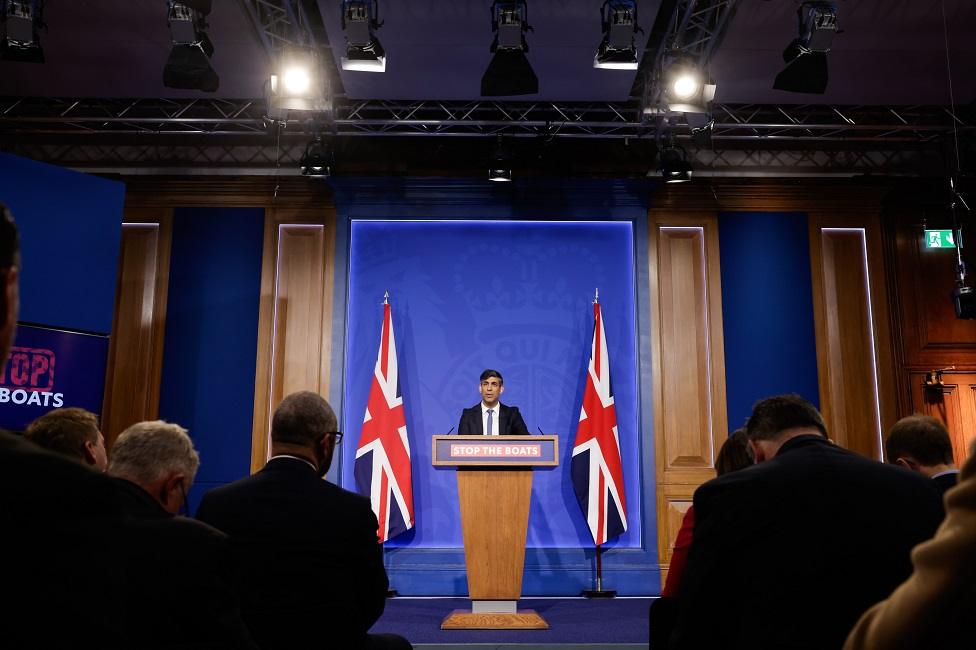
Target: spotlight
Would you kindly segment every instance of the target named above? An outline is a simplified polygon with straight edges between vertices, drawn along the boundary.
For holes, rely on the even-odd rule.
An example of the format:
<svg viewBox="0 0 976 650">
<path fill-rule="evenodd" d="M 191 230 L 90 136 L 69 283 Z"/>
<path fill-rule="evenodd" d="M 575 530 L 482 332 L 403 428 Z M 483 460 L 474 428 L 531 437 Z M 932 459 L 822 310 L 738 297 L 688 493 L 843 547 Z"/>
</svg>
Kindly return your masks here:
<svg viewBox="0 0 976 650">
<path fill-rule="evenodd" d="M 346 55 L 340 59 L 342 69 L 352 71 L 385 72 L 386 66 L 385 52 L 374 32 L 382 25 L 378 18 L 378 0 L 341 0 L 340 7 L 343 29 L 347 39 Z"/>
<path fill-rule="evenodd" d="M 488 180 L 496 182 L 512 182 L 512 155 L 504 144 L 502 136 L 498 136 L 497 143 L 489 162 Z"/>
<path fill-rule="evenodd" d="M 308 111 L 325 111 L 331 107 L 325 92 L 325 77 L 322 71 L 321 60 L 316 51 L 308 48 L 293 48 L 282 51 L 276 62 L 275 69 L 270 78 L 267 88 L 268 115 L 283 117 L 285 110 Z"/>
<path fill-rule="evenodd" d="M 836 6 L 828 2 L 815 1 L 802 3 L 798 9 L 799 37 L 793 40 L 783 52 L 783 58 L 787 65 L 776 77 L 773 88 L 793 92 L 815 94 L 824 94 L 828 81 L 827 53 L 831 50 L 832 41 L 838 30 Z"/>
<path fill-rule="evenodd" d="M 213 45 L 205 30 L 207 26 L 205 16 L 210 10 L 210 0 L 182 1 L 169 0 L 167 18 L 173 47 L 163 70 L 163 82 L 166 87 L 181 89 L 194 89 L 210 92 L 216 91 L 219 86 L 219 78 L 209 62 L 214 50 Z"/>
<path fill-rule="evenodd" d="M 321 135 L 314 138 L 307 146 L 300 160 L 300 170 L 302 175 L 314 178 L 326 178 L 330 177 L 334 168 L 334 151 L 323 139 Z"/>
<path fill-rule="evenodd" d="M 662 149 L 660 154 L 659 171 L 665 183 L 681 183 L 690 181 L 692 176 L 693 170 L 691 165 L 687 159 L 687 155 L 684 149 L 670 141 Z"/>
<path fill-rule="evenodd" d="M 601 8 L 601 23 L 604 34 L 603 39 L 594 58 L 594 67 L 599 69 L 638 70 L 637 49 L 634 42 L 635 35 L 638 31 L 642 31 L 636 23 L 637 15 L 636 0 L 606 0 Z"/>
<path fill-rule="evenodd" d="M 40 43 L 38 32 L 39 28 L 43 26 L 42 16 L 43 4 L 38 4 L 36 0 L 1 0 L 0 5 L 0 20 L 3 24 L 0 45 L 0 58 L 11 61 L 23 62 L 44 63 L 44 55 Z"/>
<path fill-rule="evenodd" d="M 669 111 L 687 113 L 708 113 L 708 103 L 713 101 L 716 88 L 715 84 L 707 83 L 705 78 L 698 66 L 688 58 L 677 55 L 669 55 L 665 61 L 662 76 L 664 83 L 664 96 Z"/>
<path fill-rule="evenodd" d="M 524 37 L 524 32 L 533 30 L 527 23 L 527 0 L 495 0 L 491 6 L 492 19 L 491 24 L 494 37 L 490 50 L 494 55 L 481 80 L 481 96 L 508 96 L 538 93 L 538 80 L 526 56 L 528 45 Z"/>
</svg>

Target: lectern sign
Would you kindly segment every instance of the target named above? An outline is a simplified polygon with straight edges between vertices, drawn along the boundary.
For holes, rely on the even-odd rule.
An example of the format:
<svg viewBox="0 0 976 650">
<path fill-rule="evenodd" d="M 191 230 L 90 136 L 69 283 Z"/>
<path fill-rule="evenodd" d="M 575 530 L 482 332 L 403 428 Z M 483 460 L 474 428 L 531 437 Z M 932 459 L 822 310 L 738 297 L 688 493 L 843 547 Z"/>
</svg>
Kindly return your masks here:
<svg viewBox="0 0 976 650">
<path fill-rule="evenodd" d="M 502 436 L 477 436 L 438 436 L 433 439 L 433 465 L 463 466 L 468 464 L 483 466 L 497 465 L 508 466 L 556 466 L 558 462 L 558 439 L 554 436 Z"/>
</svg>

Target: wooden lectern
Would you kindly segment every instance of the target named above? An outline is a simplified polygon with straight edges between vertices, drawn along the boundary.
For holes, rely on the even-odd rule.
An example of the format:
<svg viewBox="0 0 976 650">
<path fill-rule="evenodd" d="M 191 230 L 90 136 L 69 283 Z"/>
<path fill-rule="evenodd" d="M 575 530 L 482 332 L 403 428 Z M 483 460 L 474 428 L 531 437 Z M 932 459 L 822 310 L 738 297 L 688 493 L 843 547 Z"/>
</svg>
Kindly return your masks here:
<svg viewBox="0 0 976 650">
<path fill-rule="evenodd" d="M 441 629 L 548 629 L 548 624 L 533 610 L 517 611 L 517 602 L 521 593 L 533 467 L 554 467 L 558 465 L 558 438 L 554 435 L 530 436 L 519 435 L 481 436 L 433 435 L 432 465 L 456 468 L 469 593 L 472 604 L 471 611 L 455 610 L 442 622 Z"/>
</svg>

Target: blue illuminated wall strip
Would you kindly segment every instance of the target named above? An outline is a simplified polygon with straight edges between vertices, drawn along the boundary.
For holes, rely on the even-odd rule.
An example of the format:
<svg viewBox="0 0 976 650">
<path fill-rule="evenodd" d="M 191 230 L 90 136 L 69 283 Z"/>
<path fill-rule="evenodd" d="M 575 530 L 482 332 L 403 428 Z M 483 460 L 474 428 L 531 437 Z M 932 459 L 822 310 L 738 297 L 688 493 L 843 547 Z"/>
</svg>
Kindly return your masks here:
<svg viewBox="0 0 976 650">
<path fill-rule="evenodd" d="M 190 497 L 191 511 L 208 489 L 241 478 L 249 473 L 264 223 L 263 208 L 183 208 L 174 211 L 160 407 L 160 418 L 178 423 L 188 429 L 202 460 Z"/>
<path fill-rule="evenodd" d="M 728 421 L 730 431 L 743 425 L 756 401 L 768 396 L 785 393 L 798 393 L 817 405 L 819 394 L 807 215 L 801 213 L 731 212 L 719 214 L 719 228 Z"/>
<path fill-rule="evenodd" d="M 607 547 L 603 563 L 605 585 L 624 594 L 657 594 L 660 588 L 657 543 L 651 399 L 647 281 L 647 203 L 653 188 L 649 183 L 598 179 L 519 182 L 501 187 L 478 180 L 362 178 L 335 179 L 337 219 L 336 286 L 333 329 L 333 358 L 345 361 L 333 364 L 330 401 L 338 407 L 352 444 L 344 450 L 341 465 L 329 473 L 345 487 L 353 490 L 351 464 L 363 412 L 361 389 L 343 388 L 349 380 L 365 384 L 363 371 L 346 374 L 352 360 L 354 369 L 364 364 L 368 375 L 375 359 L 380 311 L 373 319 L 346 309 L 358 309 L 350 295 L 356 279 L 348 277 L 352 222 L 359 219 L 461 221 L 465 220 L 588 221 L 620 221 L 632 224 L 635 295 L 627 307 L 634 313 L 631 348 L 636 357 L 619 363 L 630 363 L 638 387 L 636 417 L 642 438 L 632 480 L 642 506 L 630 522 L 632 530 L 617 548 Z M 551 534 L 553 546 L 527 549 L 523 591 L 524 595 L 578 595 L 581 589 L 593 587 L 594 552 L 579 524 L 582 520 L 581 512 L 571 530 Z M 394 539 L 387 551 L 387 565 L 393 587 L 405 595 L 465 595 L 467 591 L 461 541 L 450 539 L 443 548 L 410 546 Z M 430 433 L 445 432 L 464 405 L 477 401 L 476 377 L 471 384 L 471 395 L 460 397 L 456 414 L 431 417 L 432 410 L 424 405 L 424 422 L 429 417 L 437 431 L 411 432 L 414 445 L 423 444 Z M 404 338 L 424 335 L 410 329 L 413 315 L 393 310 L 401 368 L 417 362 L 404 347 Z M 457 252 L 448 238 L 438 253 L 448 260 Z M 409 410 L 409 391 L 431 390 L 429 386 L 404 387 Z M 570 457 L 567 449 L 560 449 L 561 461 L 566 465 Z M 427 530 L 425 540 L 437 540 L 438 534 Z M 379 264 L 383 253 L 370 249 Z M 560 468 L 568 485 L 568 466 Z M 580 365 L 585 364 L 586 354 L 579 350 Z M 585 340 L 591 331 L 572 335 Z M 559 431 L 570 441 L 573 432 Z M 580 388 L 572 409 L 578 409 Z M 581 325 L 592 312 L 579 316 Z M 401 385 L 410 377 L 401 372 Z M 504 263 L 517 266 L 518 258 Z M 353 340 L 356 350 L 347 348 Z"/>
</svg>

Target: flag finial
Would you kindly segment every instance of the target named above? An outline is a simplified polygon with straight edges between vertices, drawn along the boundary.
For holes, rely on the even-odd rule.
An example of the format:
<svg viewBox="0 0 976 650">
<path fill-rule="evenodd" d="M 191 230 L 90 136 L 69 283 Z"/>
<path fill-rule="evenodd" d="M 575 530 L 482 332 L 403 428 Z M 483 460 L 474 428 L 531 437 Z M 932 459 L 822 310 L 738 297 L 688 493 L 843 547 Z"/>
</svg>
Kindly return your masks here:
<svg viewBox="0 0 976 650">
<path fill-rule="evenodd" d="M 384 299 L 383 304 L 386 305 L 388 304 L 389 293 L 390 292 L 386 291 L 384 293 Z"/>
<path fill-rule="evenodd" d="M 599 302 L 599 290 L 597 287 L 595 290 L 595 294 L 593 302 L 594 304 L 598 304 Z"/>
</svg>

